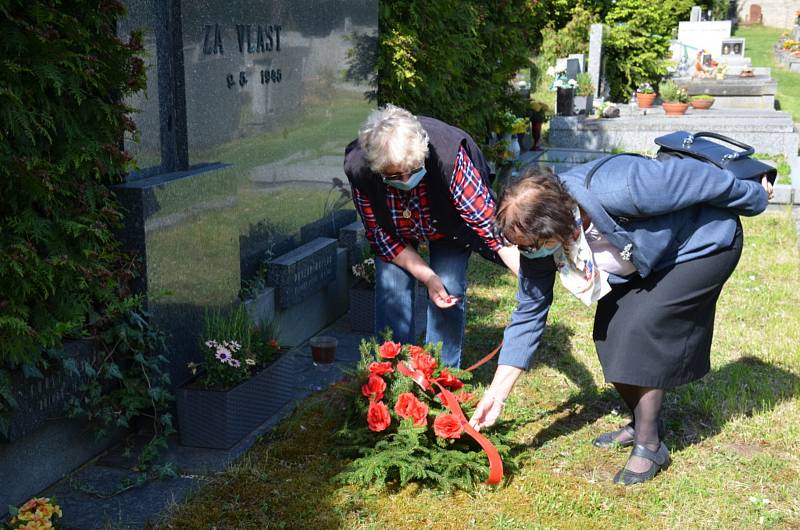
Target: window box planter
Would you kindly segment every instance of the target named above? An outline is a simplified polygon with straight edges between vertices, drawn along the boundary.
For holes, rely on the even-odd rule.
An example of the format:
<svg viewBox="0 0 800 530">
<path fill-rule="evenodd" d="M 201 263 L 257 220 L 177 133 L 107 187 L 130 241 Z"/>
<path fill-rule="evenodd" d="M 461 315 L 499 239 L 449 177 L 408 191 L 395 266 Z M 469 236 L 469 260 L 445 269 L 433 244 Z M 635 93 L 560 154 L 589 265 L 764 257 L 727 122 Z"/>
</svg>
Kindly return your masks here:
<svg viewBox="0 0 800 530">
<path fill-rule="evenodd" d="M 360 282 L 350 288 L 349 292 L 350 300 L 349 317 L 352 330 L 370 333 L 374 332 L 375 308 L 375 292 L 374 287 L 368 285 L 364 282 Z"/>
<path fill-rule="evenodd" d="M 349 315 L 350 320 L 351 330 L 367 333 L 374 333 L 375 319 L 375 292 L 374 287 L 368 285 L 364 282 L 359 282 L 349 289 L 350 302 Z M 417 315 L 420 311 L 426 318 L 427 312 L 427 289 L 422 285 L 418 284 L 417 288 L 415 312 Z"/>
<path fill-rule="evenodd" d="M 270 366 L 237 386 L 227 390 L 209 390 L 193 385 L 194 381 L 176 391 L 176 400 L 180 441 L 182 445 L 193 447 L 228 449 L 257 428 L 279 410 L 283 403 L 275 399 L 276 387 L 276 376 L 271 374 Z"/>
</svg>

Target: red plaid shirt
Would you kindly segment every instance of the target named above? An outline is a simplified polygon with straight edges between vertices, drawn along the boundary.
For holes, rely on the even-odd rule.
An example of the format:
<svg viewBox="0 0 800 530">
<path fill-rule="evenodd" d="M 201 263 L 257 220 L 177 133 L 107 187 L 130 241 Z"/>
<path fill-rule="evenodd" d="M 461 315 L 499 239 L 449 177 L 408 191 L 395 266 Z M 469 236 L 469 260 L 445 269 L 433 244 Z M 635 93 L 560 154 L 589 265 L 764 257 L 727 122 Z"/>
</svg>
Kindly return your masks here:
<svg viewBox="0 0 800 530">
<path fill-rule="evenodd" d="M 446 237 L 434 228 L 430 213 L 428 193 L 425 180 L 409 191 L 403 191 L 390 186 L 386 187 L 386 199 L 392 221 L 401 240 L 397 240 L 394 235 L 382 229 L 377 222 L 372 206 L 366 196 L 353 187 L 353 200 L 364 224 L 366 237 L 378 256 L 385 261 L 391 261 L 406 248 L 406 243 L 441 239 Z M 502 241 L 494 236 L 491 229 L 496 205 L 489 189 L 462 146 L 459 150 L 450 187 L 451 200 L 464 221 L 482 238 L 493 251 L 499 250 L 503 245 Z M 403 213 L 407 209 L 410 213 L 410 217 L 404 217 Z"/>
</svg>

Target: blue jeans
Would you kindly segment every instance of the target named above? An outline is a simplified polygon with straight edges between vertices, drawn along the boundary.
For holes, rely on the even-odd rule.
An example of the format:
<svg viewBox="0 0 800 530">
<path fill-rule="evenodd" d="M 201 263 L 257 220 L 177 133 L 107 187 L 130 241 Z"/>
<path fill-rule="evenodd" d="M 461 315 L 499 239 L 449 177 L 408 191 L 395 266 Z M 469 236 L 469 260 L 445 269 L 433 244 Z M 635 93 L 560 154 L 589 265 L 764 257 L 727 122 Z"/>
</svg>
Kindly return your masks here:
<svg viewBox="0 0 800 530">
<path fill-rule="evenodd" d="M 466 277 L 468 263 L 471 251 L 467 248 L 448 241 L 431 241 L 429 245 L 430 251 L 430 267 L 440 278 L 449 294 L 459 298 L 459 302 L 451 308 L 440 309 L 429 300 L 427 312 L 426 342 L 431 343 L 441 342 L 443 346 L 441 354 L 443 365 L 456 367 L 460 365 L 466 313 Z M 399 266 L 376 259 L 375 333 L 379 335 L 388 327 L 393 331 L 393 341 L 416 344 L 417 340 L 413 311 L 416 299 L 416 280 L 407 272 Z"/>
</svg>

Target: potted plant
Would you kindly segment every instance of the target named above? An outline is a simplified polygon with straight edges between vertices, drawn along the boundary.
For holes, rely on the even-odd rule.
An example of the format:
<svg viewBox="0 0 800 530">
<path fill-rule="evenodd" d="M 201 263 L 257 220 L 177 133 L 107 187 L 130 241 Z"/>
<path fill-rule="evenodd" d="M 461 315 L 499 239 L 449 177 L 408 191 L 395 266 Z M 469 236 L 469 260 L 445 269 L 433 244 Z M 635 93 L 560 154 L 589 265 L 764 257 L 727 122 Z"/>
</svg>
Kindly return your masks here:
<svg viewBox="0 0 800 530">
<path fill-rule="evenodd" d="M 533 140 L 533 144 L 530 150 L 537 150 L 541 136 L 542 125 L 548 120 L 551 114 L 551 109 L 546 103 L 538 100 L 531 100 L 529 115 L 531 123 L 531 129 Z"/>
<path fill-rule="evenodd" d="M 516 117 L 512 125 L 511 129 L 513 137 L 512 139 L 516 139 L 517 143 L 514 146 L 513 140 L 511 145 L 513 157 L 518 158 L 523 148 L 523 144 L 525 141 L 525 137 L 528 131 L 529 121 L 524 117 Z M 529 149 L 531 146 L 525 146 L 525 150 Z M 520 151 L 515 151 L 518 147 Z"/>
<path fill-rule="evenodd" d="M 591 74 L 584 72 L 578 74 L 576 78 L 576 88 L 574 101 L 576 114 L 584 114 L 588 116 L 592 115 L 594 87 L 591 81 Z"/>
<path fill-rule="evenodd" d="M 371 246 L 367 245 L 364 249 L 361 261 L 351 267 L 351 271 L 356 281 L 349 291 L 350 302 L 349 315 L 352 330 L 368 333 L 374 333 L 375 309 L 375 276 L 376 270 L 375 261 L 376 257 Z M 420 311 L 425 314 L 426 306 L 420 303 L 427 299 L 427 291 L 423 284 L 417 284 L 416 298 L 419 305 L 415 306 L 415 312 Z"/>
<path fill-rule="evenodd" d="M 187 446 L 228 449 L 279 410 L 279 405 L 270 406 L 270 395 L 274 393 L 274 382 L 265 367 L 274 359 L 280 348 L 271 325 L 257 326 L 253 324 L 244 307 L 240 305 L 228 315 L 219 310 L 207 311 L 205 317 L 205 328 L 201 339 L 202 363 L 187 363 L 195 378 L 178 390 L 176 397 L 180 438 L 182 444 Z"/>
<path fill-rule="evenodd" d="M 515 126 L 519 128 L 518 123 L 519 118 L 509 110 L 505 110 L 496 114 L 494 120 L 495 125 L 494 129 L 500 139 L 498 143 L 502 143 L 506 152 L 506 157 L 512 160 L 516 160 L 519 156 L 521 149 L 517 138 L 515 134 Z"/>
<path fill-rule="evenodd" d="M 662 106 L 667 116 L 676 116 L 685 114 L 689 104 L 689 98 L 686 90 L 670 79 L 659 84 L 659 92 L 663 101 Z"/>
<path fill-rule="evenodd" d="M 702 110 L 706 110 L 710 108 L 713 104 L 715 100 L 713 96 L 706 94 L 700 94 L 698 95 L 691 96 L 690 105 L 695 109 Z"/>
<path fill-rule="evenodd" d="M 637 103 L 639 108 L 648 108 L 652 107 L 657 95 L 654 89 L 650 83 L 644 82 L 639 84 L 636 90 L 636 95 Z"/>
</svg>

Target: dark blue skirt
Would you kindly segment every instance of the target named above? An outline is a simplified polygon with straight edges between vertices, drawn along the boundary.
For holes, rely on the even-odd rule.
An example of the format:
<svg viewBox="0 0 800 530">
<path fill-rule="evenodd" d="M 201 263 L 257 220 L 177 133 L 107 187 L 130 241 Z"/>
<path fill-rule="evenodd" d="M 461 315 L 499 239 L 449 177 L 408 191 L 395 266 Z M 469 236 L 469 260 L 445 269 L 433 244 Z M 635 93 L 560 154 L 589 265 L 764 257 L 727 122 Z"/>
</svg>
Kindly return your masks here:
<svg viewBox="0 0 800 530">
<path fill-rule="evenodd" d="M 740 224 L 730 248 L 654 272 L 646 278 L 639 277 L 622 284 L 614 285 L 611 292 L 599 301 L 595 317 L 593 336 L 606 382 L 656 388 L 671 388 L 702 378 L 710 369 L 710 352 L 713 335 L 716 304 L 723 286 L 734 270 L 742 253 L 743 235 Z"/>
</svg>

